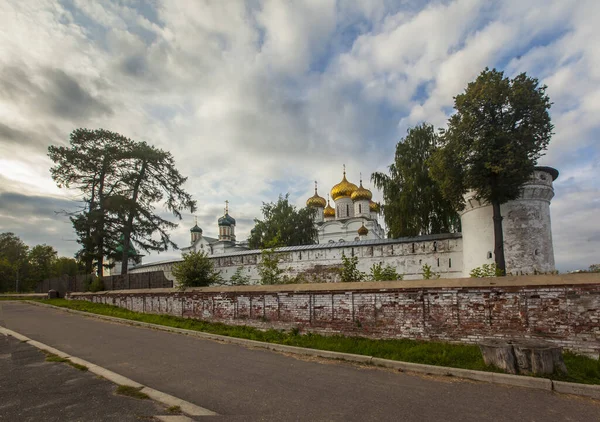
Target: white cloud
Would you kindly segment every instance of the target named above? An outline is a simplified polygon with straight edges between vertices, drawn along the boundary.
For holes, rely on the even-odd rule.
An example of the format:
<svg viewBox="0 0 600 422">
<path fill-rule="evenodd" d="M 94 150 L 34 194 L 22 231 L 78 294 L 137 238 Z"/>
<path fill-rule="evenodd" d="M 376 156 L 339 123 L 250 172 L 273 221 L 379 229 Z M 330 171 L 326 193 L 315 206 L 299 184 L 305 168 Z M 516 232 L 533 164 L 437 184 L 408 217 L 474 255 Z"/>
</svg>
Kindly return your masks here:
<svg viewBox="0 0 600 422">
<path fill-rule="evenodd" d="M 362 170 L 366 184 L 372 171 L 385 170 L 392 160 L 395 143 L 404 135 L 407 127 L 425 120 L 443 127 L 454 99 L 485 66 L 502 66 L 510 76 L 525 70 L 549 86 L 556 135 L 543 162 L 561 169 L 552 208 L 557 262 L 564 269 L 582 265 L 594 240 L 578 243 L 586 229 L 569 218 L 568 207 L 574 200 L 581 204 L 577 216 L 598 223 L 592 211 L 599 186 L 595 176 L 600 156 L 598 148 L 600 93 L 600 36 L 594 20 L 600 11 L 596 1 L 503 1 L 464 0 L 423 2 L 362 1 L 248 2 L 159 1 L 143 13 L 130 2 L 74 2 L 74 8 L 49 1 L 18 1 L 0 2 L 0 24 L 5 35 L 0 40 L 0 152 L 6 165 L 0 167 L 2 191 L 51 196 L 72 195 L 54 187 L 47 170 L 51 163 L 45 156 L 47 145 L 67 142 L 69 132 L 78 127 L 107 128 L 171 151 L 181 172 L 189 177 L 186 187 L 198 199 L 200 224 L 207 235 L 216 233 L 216 221 L 224 200 L 229 199 L 240 237 L 247 235 L 263 201 L 275 201 L 279 193 L 292 192 L 291 200 L 300 206 L 312 192 L 312 181 L 317 178 L 322 196 L 340 179 L 344 162 L 354 183 Z M 186 245 L 192 218 L 188 217 L 174 233 L 174 241 Z M 76 245 L 57 239 L 55 245 L 65 253 L 72 253 Z M 16 228 L 13 216 L 0 216 L 0 228 Z M 37 239 L 25 225 L 18 225 L 26 239 Z M 66 238 L 73 237 L 62 222 L 48 228 L 60 228 Z"/>
</svg>

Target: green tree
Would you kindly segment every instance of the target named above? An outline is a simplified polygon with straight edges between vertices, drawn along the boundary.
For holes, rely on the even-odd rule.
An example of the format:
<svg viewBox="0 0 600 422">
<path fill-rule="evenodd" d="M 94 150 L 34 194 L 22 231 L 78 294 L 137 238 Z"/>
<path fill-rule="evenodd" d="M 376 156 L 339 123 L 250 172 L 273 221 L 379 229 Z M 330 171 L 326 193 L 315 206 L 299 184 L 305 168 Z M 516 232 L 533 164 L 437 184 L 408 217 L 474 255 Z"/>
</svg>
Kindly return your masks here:
<svg viewBox="0 0 600 422">
<path fill-rule="evenodd" d="M 218 270 L 215 270 L 213 262 L 204 251 L 192 251 L 183 255 L 183 261 L 173 266 L 173 274 L 178 284 L 181 288 L 194 287 L 203 287 L 215 284 L 222 284 L 223 280 Z"/>
<path fill-rule="evenodd" d="M 82 249 L 76 255 L 86 263 L 86 273 L 92 272 L 92 265 L 96 262 L 98 275 L 102 276 L 104 267 L 104 257 L 110 254 L 117 243 L 119 230 L 117 221 L 110 219 L 107 202 L 111 196 L 118 194 L 123 187 L 123 172 L 127 167 L 124 162 L 126 158 L 125 153 L 132 141 L 117 133 L 104 130 L 75 129 L 70 135 L 70 145 L 66 147 L 62 146 L 49 146 L 48 154 L 54 165 L 50 170 L 51 176 L 59 187 L 73 188 L 81 191 L 83 204 L 81 211 L 70 213 L 70 218 Z"/>
<path fill-rule="evenodd" d="M 84 273 L 85 269 L 80 267 L 79 263 L 75 259 L 66 257 L 59 257 L 55 262 L 52 270 L 54 276 L 60 276 L 64 275 L 73 276 Z"/>
<path fill-rule="evenodd" d="M 0 291 L 8 291 L 12 290 L 19 291 L 23 290 L 23 281 L 27 280 L 29 267 L 27 258 L 29 251 L 29 247 L 17 236 L 11 232 L 0 233 Z"/>
<path fill-rule="evenodd" d="M 55 275 L 54 271 L 57 259 L 57 251 L 51 246 L 45 244 L 33 246 L 28 255 L 28 260 L 30 269 L 28 278 L 31 286 L 35 286 L 35 284 L 41 281 L 52 277 Z"/>
<path fill-rule="evenodd" d="M 394 281 L 403 279 L 403 275 L 397 273 L 396 269 L 390 264 L 386 264 L 385 267 L 380 263 L 373 264 L 370 270 L 370 281 Z"/>
<path fill-rule="evenodd" d="M 251 278 L 249 274 L 244 274 L 244 268 L 245 267 L 242 266 L 238 267 L 235 273 L 231 276 L 229 284 L 233 286 L 242 286 L 249 285 L 250 283 Z"/>
<path fill-rule="evenodd" d="M 168 230 L 176 228 L 176 224 L 164 219 L 155 213 L 155 204 L 160 203 L 177 218 L 181 220 L 181 211 L 187 209 L 193 213 L 196 209 L 196 202 L 182 187 L 188 178 L 182 176 L 176 168 L 174 160 L 170 153 L 154 147 L 143 142 L 132 143 L 127 155 L 130 160 L 129 170 L 123 178 L 127 189 L 121 196 L 115 199 L 114 210 L 123 217 L 123 239 L 121 263 L 121 274 L 127 274 L 128 252 L 132 240 L 142 249 L 146 251 L 165 251 L 170 246 L 177 249 L 177 245 L 170 239 Z"/>
<path fill-rule="evenodd" d="M 357 269 L 358 263 L 358 256 L 347 257 L 342 252 L 342 266 L 340 272 L 340 278 L 342 282 L 356 282 L 365 280 L 366 274 Z"/>
<path fill-rule="evenodd" d="M 279 264 L 283 257 L 276 252 L 274 248 L 264 249 L 261 252 L 261 257 L 260 261 L 257 265 L 257 269 L 260 277 L 261 283 L 265 285 L 283 284 L 284 280 L 283 276 L 284 270 L 279 267 Z"/>
<path fill-rule="evenodd" d="M 384 203 L 383 207 L 385 221 L 388 228 L 388 236 L 395 238 L 406 236 L 413 236 L 454 232 L 460 231 L 460 220 L 452 203 L 444 197 L 438 184 L 431 178 L 429 170 L 429 159 L 438 148 L 439 140 L 433 126 L 424 123 L 408 130 L 408 135 L 397 144 L 394 161 L 389 167 L 389 174 L 378 172 L 372 174 L 371 178 L 375 186 L 383 191 Z"/>
<path fill-rule="evenodd" d="M 251 248 L 259 249 L 274 247 L 304 245 L 317 243 L 318 234 L 314 224 L 314 211 L 307 207 L 299 209 L 289 203 L 289 193 L 284 196 L 279 196 L 277 203 L 263 203 L 262 210 L 263 220 L 255 219 L 255 225 L 248 240 Z"/>
<path fill-rule="evenodd" d="M 502 227 L 501 204 L 518 197 L 522 186 L 531 176 L 537 161 L 549 143 L 553 128 L 548 111 L 551 104 L 546 92 L 546 86 L 540 86 L 538 80 L 523 73 L 512 79 L 505 77 L 503 72 L 486 68 L 474 82 L 469 83 L 464 93 L 455 97 L 454 106 L 456 112 L 449 120 L 447 129 L 441 138 L 443 147 L 434 154 L 431 160 L 431 172 L 433 179 L 439 183 L 446 197 L 459 209 L 464 205 L 463 194 L 468 190 L 473 190 L 478 198 L 492 204 L 495 245 L 494 249 L 496 266 L 502 274 L 506 273 Z"/>
</svg>

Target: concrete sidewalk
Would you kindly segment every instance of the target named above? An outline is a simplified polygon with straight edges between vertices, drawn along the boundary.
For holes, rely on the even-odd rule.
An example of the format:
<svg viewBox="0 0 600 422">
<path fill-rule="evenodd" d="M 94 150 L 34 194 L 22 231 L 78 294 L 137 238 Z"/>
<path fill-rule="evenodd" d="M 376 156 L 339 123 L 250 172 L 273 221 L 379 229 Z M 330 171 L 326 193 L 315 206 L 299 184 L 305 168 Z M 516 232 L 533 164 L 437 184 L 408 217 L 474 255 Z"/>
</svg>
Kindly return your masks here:
<svg viewBox="0 0 600 422">
<path fill-rule="evenodd" d="M 108 369 L 149 386 L 219 413 L 218 418 L 241 420 L 392 420 L 418 421 L 439 420 L 457 421 L 570 420 L 600 420 L 600 403 L 591 400 L 560 395 L 545 391 L 461 381 L 456 378 L 418 376 L 321 359 L 299 359 L 285 355 L 171 333 L 113 323 L 22 303 L 2 303 L 7 328 Z"/>
</svg>

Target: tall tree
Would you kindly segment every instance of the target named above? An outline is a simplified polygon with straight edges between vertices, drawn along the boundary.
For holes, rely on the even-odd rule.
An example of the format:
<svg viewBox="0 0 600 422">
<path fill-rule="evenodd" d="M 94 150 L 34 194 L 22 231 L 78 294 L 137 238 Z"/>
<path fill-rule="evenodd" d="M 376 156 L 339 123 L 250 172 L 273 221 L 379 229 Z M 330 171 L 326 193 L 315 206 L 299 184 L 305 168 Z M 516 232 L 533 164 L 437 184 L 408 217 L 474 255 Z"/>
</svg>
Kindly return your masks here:
<svg viewBox="0 0 600 422">
<path fill-rule="evenodd" d="M 196 209 L 196 201 L 182 188 L 187 178 L 182 176 L 176 168 L 173 157 L 170 153 L 154 147 L 144 142 L 135 142 L 128 151 L 128 157 L 131 162 L 128 172 L 124 178 L 127 189 L 115 204 L 115 210 L 123 215 L 123 227 L 122 262 L 121 274 L 127 274 L 128 256 L 132 238 L 141 249 L 148 251 L 164 251 L 170 246 L 177 248 L 176 244 L 171 241 L 168 230 L 178 226 L 154 213 L 154 204 L 163 202 L 166 209 L 172 213 L 178 220 L 182 218 L 181 211 L 187 209 L 193 213 Z M 152 236 L 158 234 L 159 240 Z"/>
<path fill-rule="evenodd" d="M 546 86 L 540 86 L 538 80 L 523 73 L 512 79 L 505 77 L 503 72 L 486 68 L 474 82 L 469 83 L 464 93 L 455 97 L 454 106 L 456 112 L 449 120 L 447 129 L 442 138 L 442 147 L 432 158 L 432 177 L 439 182 L 446 197 L 454 202 L 459 209 L 464 205 L 463 194 L 468 190 L 473 190 L 478 198 L 491 203 L 493 211 L 495 264 L 502 273 L 506 273 L 502 225 L 501 204 L 518 197 L 522 186 L 532 175 L 536 163 L 549 143 L 553 128 L 549 113 L 551 103 L 546 93 Z"/>
<path fill-rule="evenodd" d="M 33 246 L 28 255 L 28 259 L 30 268 L 29 273 L 29 280 L 32 285 L 45 279 L 51 278 L 54 274 L 54 270 L 57 259 L 57 251 L 51 246 L 45 244 Z"/>
<path fill-rule="evenodd" d="M 104 256 L 108 255 L 117 242 L 117 233 L 113 230 L 108 230 L 108 214 L 106 204 L 107 199 L 119 193 L 123 186 L 123 177 L 125 152 L 133 141 L 119 134 L 105 130 L 76 129 L 70 134 L 70 146 L 50 146 L 48 155 L 55 164 L 50 170 L 52 177 L 59 187 L 73 188 L 82 191 L 84 208 L 70 217 L 82 248 L 77 256 L 86 262 L 86 270 L 91 273 L 93 261 L 97 263 L 98 274 L 102 276 L 104 265 Z"/>
<path fill-rule="evenodd" d="M 11 232 L 0 233 L 0 291 L 5 291 L 15 289 L 15 291 L 22 290 L 22 282 L 27 278 L 28 266 L 27 258 L 29 247 L 17 236 Z"/>
<path fill-rule="evenodd" d="M 279 196 L 277 203 L 263 203 L 262 210 L 263 216 L 263 220 L 255 219 L 255 225 L 248 240 L 250 248 L 270 248 L 282 246 L 289 246 L 313 244 L 317 242 L 318 234 L 314 224 L 314 211 L 307 207 L 299 209 L 289 203 L 289 193 L 284 196 Z"/>
<path fill-rule="evenodd" d="M 409 129 L 406 137 L 397 143 L 394 161 L 389 167 L 389 174 L 378 172 L 372 174 L 371 178 L 375 186 L 383 191 L 384 203 L 383 207 L 385 221 L 388 228 L 388 236 L 393 238 L 409 236 L 455 232 L 460 230 L 460 220 L 456 211 L 450 202 L 443 195 L 439 185 L 429 175 L 429 159 L 438 147 L 439 139 L 432 125 L 424 123 L 418 126 Z"/>
</svg>

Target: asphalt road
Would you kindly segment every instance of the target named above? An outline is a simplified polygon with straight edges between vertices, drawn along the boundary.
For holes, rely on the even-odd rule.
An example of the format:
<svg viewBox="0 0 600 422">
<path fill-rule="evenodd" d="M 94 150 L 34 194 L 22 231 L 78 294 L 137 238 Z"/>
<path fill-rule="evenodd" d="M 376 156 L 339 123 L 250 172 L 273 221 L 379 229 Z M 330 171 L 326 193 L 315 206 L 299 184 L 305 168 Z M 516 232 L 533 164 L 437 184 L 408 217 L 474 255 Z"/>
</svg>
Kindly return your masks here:
<svg viewBox="0 0 600 422">
<path fill-rule="evenodd" d="M 263 350 L 253 349 L 166 332 L 108 322 L 23 303 L 1 303 L 5 326 L 24 335 L 111 370 L 148 386 L 189 401 L 233 420 L 376 421 L 593 421 L 600 420 L 600 402 L 543 391 L 473 382 L 444 377 L 425 377 L 369 367 L 317 359 L 307 360 Z"/>
<path fill-rule="evenodd" d="M 132 421 L 158 421 L 155 416 L 170 416 L 165 408 L 152 400 L 142 400 L 113 394 L 117 386 L 111 382 L 97 377 L 91 373 L 78 370 L 64 363 L 46 362 L 45 356 L 39 349 L 8 336 L 0 335 L 0 421 L 14 422 L 39 421 L 51 422 L 78 421 L 92 422 L 97 421 Z"/>
</svg>

